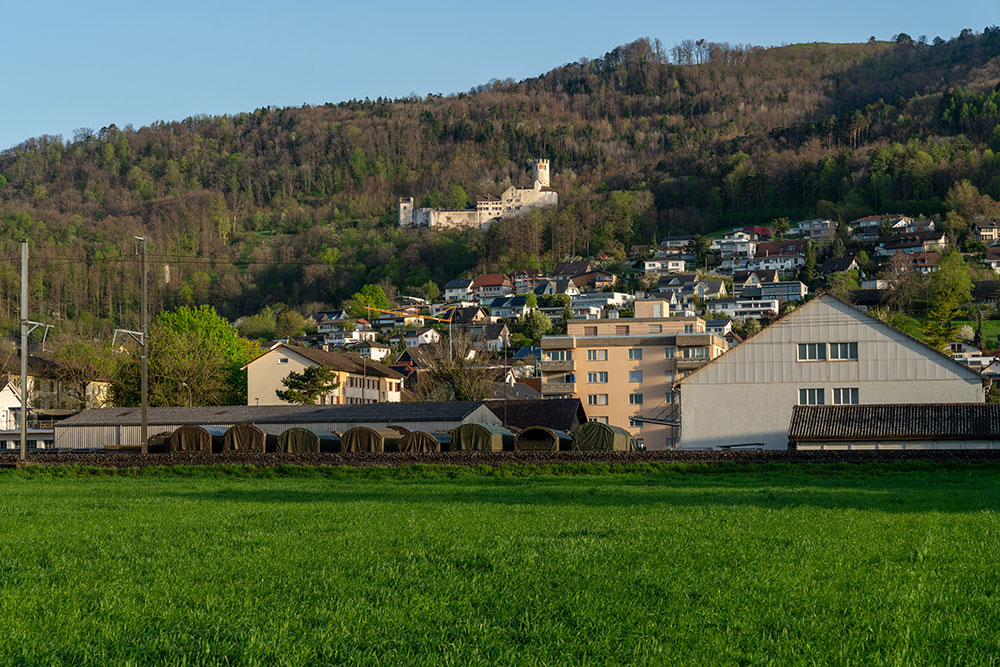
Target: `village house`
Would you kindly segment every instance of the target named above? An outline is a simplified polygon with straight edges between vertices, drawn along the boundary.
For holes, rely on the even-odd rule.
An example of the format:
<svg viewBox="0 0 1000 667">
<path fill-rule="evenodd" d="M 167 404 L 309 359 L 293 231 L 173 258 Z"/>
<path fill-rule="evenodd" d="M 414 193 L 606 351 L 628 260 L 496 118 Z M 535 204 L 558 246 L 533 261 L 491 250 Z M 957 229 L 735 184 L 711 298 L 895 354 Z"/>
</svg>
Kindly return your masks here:
<svg viewBox="0 0 1000 667">
<path fill-rule="evenodd" d="M 897 274 L 907 270 L 912 270 L 926 275 L 935 272 L 938 263 L 941 259 L 940 254 L 933 252 L 920 252 L 908 254 L 902 252 L 898 252 L 890 257 L 888 264 L 892 271 Z"/>
<path fill-rule="evenodd" d="M 973 230 L 976 240 L 989 246 L 1000 241 L 1000 223 L 994 219 L 990 221 L 978 221 L 973 223 Z"/>
<path fill-rule="evenodd" d="M 985 264 L 996 272 L 1000 273 L 1000 247 L 990 247 L 986 249 Z"/>
<path fill-rule="evenodd" d="M 984 402 L 983 378 L 972 370 L 830 294 L 821 294 L 706 366 L 679 381 L 680 401 L 680 445 L 684 448 L 704 448 L 748 444 L 781 450 L 787 446 L 789 425 L 794 405 L 841 405 L 895 403 Z"/>
<path fill-rule="evenodd" d="M 818 270 L 821 275 L 828 275 L 832 274 L 859 270 L 859 266 L 855 255 L 846 255 L 848 256 L 830 258 L 826 260 L 820 265 Z"/>
<path fill-rule="evenodd" d="M 662 239 L 661 245 L 670 248 L 679 248 L 683 249 L 688 247 L 694 239 L 694 235 L 676 235 L 672 236 L 667 236 Z"/>
<path fill-rule="evenodd" d="M 595 268 L 589 260 L 582 260 L 580 261 L 566 261 L 557 263 L 551 277 L 556 281 L 569 279 L 575 276 L 582 275 L 591 271 Z"/>
<path fill-rule="evenodd" d="M 736 271 L 733 275 L 733 282 L 732 286 L 733 296 L 739 297 L 743 289 L 747 287 L 759 287 L 763 284 L 768 283 L 775 283 L 780 280 L 778 270 L 771 270 L 749 271 Z"/>
<path fill-rule="evenodd" d="M 506 275 L 499 273 L 492 273 L 479 275 L 472 282 L 472 292 L 475 299 L 481 302 L 486 299 L 491 299 L 500 296 L 507 296 L 513 294 L 513 287 L 511 281 Z"/>
<path fill-rule="evenodd" d="M 802 221 L 789 230 L 788 235 L 816 242 L 824 242 L 831 241 L 836 237 L 837 223 L 829 219 L 821 218 Z"/>
<path fill-rule="evenodd" d="M 571 279 L 578 289 L 582 291 L 595 290 L 600 290 L 612 287 L 618 284 L 619 278 L 617 275 L 607 271 L 599 270 L 589 272 L 574 276 Z"/>
<path fill-rule="evenodd" d="M 285 388 L 281 381 L 293 372 L 300 373 L 310 366 L 324 366 L 335 371 L 337 385 L 319 399 L 319 405 L 339 405 L 384 402 L 397 402 L 401 401 L 402 375 L 386 366 L 352 353 L 339 353 L 282 344 L 277 344 L 266 353 L 242 367 L 247 373 L 247 405 L 280 405 L 288 403 L 278 398 L 276 392 Z"/>
<path fill-rule="evenodd" d="M 391 345 L 396 346 L 405 345 L 405 347 L 410 348 L 437 343 L 441 340 L 441 336 L 436 330 L 428 328 L 424 328 L 419 330 L 409 330 L 402 333 L 394 335 L 389 341 Z"/>
<path fill-rule="evenodd" d="M 891 256 L 898 252 L 910 254 L 915 253 L 941 251 L 947 247 L 947 235 L 942 231 L 928 231 L 894 235 L 879 241 L 875 252 L 881 256 Z"/>
<path fill-rule="evenodd" d="M 849 227 L 856 238 L 861 241 L 874 241 L 880 236 L 883 226 L 896 232 L 903 232 L 913 223 L 913 219 L 900 214 L 887 214 L 881 215 L 868 216 L 851 221 Z"/>
<path fill-rule="evenodd" d="M 773 298 L 755 298 L 746 296 L 746 289 L 744 295 L 738 298 L 726 298 L 713 301 L 708 308 L 713 312 L 723 313 L 731 318 L 742 319 L 772 319 L 780 313 L 780 305 L 778 300 Z M 747 288 L 751 290 L 760 288 Z"/>
<path fill-rule="evenodd" d="M 470 279 L 453 279 L 445 284 L 444 289 L 444 299 L 447 301 L 461 301 L 473 297 L 473 281 Z"/>
<path fill-rule="evenodd" d="M 512 283 L 515 294 L 522 294 L 533 291 L 537 285 L 549 282 L 547 278 L 540 269 L 529 269 L 527 270 L 520 270 L 512 272 L 509 277 Z"/>
<path fill-rule="evenodd" d="M 389 356 L 391 349 L 387 346 L 381 343 L 370 341 L 360 341 L 348 346 L 349 351 L 353 352 L 365 358 L 380 362 Z"/>
<path fill-rule="evenodd" d="M 492 317 L 504 319 L 516 319 L 525 316 L 529 311 L 526 301 L 525 295 L 515 295 L 517 296 L 500 297 L 487 301 L 483 301 L 483 305 L 488 307 Z"/>
<path fill-rule="evenodd" d="M 756 287 L 744 287 L 741 293 L 741 298 L 756 299 L 776 299 L 782 304 L 789 301 L 802 301 L 808 293 L 808 287 L 799 280 L 764 283 Z"/>
</svg>

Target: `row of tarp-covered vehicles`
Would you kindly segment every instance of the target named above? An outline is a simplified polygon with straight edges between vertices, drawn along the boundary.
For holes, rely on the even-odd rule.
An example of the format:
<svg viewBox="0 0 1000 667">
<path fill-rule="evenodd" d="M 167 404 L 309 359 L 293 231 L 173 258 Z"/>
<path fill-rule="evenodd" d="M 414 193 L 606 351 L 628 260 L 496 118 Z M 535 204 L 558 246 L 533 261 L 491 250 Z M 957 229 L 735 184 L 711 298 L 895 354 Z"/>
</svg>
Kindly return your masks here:
<svg viewBox="0 0 1000 667">
<path fill-rule="evenodd" d="M 585 422 L 577 427 L 572 434 L 542 426 L 532 426 L 522 429 L 487 424 L 467 423 L 447 432 L 411 430 L 401 426 L 376 427 L 356 426 L 343 432 L 326 431 L 312 427 L 293 426 L 285 428 L 242 423 L 227 428 L 207 425 L 184 425 L 172 431 L 161 432 L 150 436 L 148 449 L 152 452 L 220 452 L 233 451 L 289 453 L 338 452 L 351 453 L 469 451 L 526 451 L 549 452 L 575 450 L 612 450 L 625 451 L 633 449 L 633 438 L 625 429 L 596 422 Z"/>
</svg>

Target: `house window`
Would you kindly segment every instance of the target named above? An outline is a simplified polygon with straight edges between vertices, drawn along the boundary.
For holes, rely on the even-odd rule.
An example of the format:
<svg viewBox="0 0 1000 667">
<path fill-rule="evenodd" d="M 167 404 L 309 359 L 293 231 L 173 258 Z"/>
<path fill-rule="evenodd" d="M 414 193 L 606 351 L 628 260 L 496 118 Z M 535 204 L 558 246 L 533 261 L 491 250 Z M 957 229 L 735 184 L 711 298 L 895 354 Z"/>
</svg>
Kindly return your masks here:
<svg viewBox="0 0 1000 667">
<path fill-rule="evenodd" d="M 665 359 L 673 359 L 675 356 L 675 348 L 671 347 L 664 348 Z"/>
<path fill-rule="evenodd" d="M 287 364 L 289 361 L 289 359 L 284 357 L 282 357 L 278 359 L 278 363 L 281 364 Z"/>
<path fill-rule="evenodd" d="M 667 405 L 671 405 L 675 403 L 676 395 L 677 394 L 672 393 L 668 393 L 666 394 L 665 395 L 665 402 Z"/>
<path fill-rule="evenodd" d="M 803 361 L 826 360 L 827 356 L 826 343 L 805 343 L 803 344 L 798 344 L 798 360 Z"/>
<path fill-rule="evenodd" d="M 643 405 L 643 394 L 639 393 L 634 393 L 629 395 L 629 404 L 634 405 Z"/>
<path fill-rule="evenodd" d="M 855 342 L 844 342 L 842 343 L 829 343 L 829 356 L 831 360 L 858 360 L 858 344 Z"/>
<path fill-rule="evenodd" d="M 833 388 L 833 405 L 855 405 L 859 404 L 859 389 L 855 387 L 856 388 Z"/>
<path fill-rule="evenodd" d="M 805 389 L 799 389 L 799 405 L 825 405 L 825 392 L 823 388 L 807 388 Z"/>
<path fill-rule="evenodd" d="M 629 427 L 634 428 L 638 428 L 642 426 L 642 422 L 631 418 L 629 420 Z"/>
<path fill-rule="evenodd" d="M 591 349 L 587 351 L 587 361 L 606 361 L 608 357 L 608 353 L 607 349 Z"/>
<path fill-rule="evenodd" d="M 643 371 L 629 371 L 628 380 L 629 383 L 641 383 L 643 380 Z"/>
<path fill-rule="evenodd" d="M 671 369 L 664 372 L 664 379 L 667 384 L 672 384 L 674 381 L 676 375 L 674 370 Z"/>
<path fill-rule="evenodd" d="M 609 398 L 607 394 L 589 394 L 588 397 L 588 405 L 599 405 L 604 406 L 608 405 L 608 398 Z"/>
<path fill-rule="evenodd" d="M 689 334 L 694 333 L 694 325 L 692 324 L 685 324 L 684 327 L 684 331 L 682 331 L 686 334 Z"/>
<path fill-rule="evenodd" d="M 550 361 L 558 361 L 563 362 L 572 360 L 572 350 L 552 350 L 548 353 Z"/>
<path fill-rule="evenodd" d="M 652 325 L 649 325 L 648 329 L 649 333 L 662 333 L 662 325 L 656 324 Z"/>
<path fill-rule="evenodd" d="M 588 372 L 588 383 L 608 383 L 608 372 Z"/>
<path fill-rule="evenodd" d="M 590 417 L 588 421 L 593 422 L 605 424 L 609 423 L 608 417 Z"/>
<path fill-rule="evenodd" d="M 628 350 L 628 359 L 633 361 L 638 360 L 642 360 L 642 348 L 634 348 Z"/>
<path fill-rule="evenodd" d="M 630 335 L 630 329 L 629 325 L 615 325 L 615 336 L 626 336 Z"/>
<path fill-rule="evenodd" d="M 584 326 L 584 337 L 596 337 L 598 334 L 598 328 L 595 326 Z"/>
<path fill-rule="evenodd" d="M 692 359 L 709 358 L 709 347 L 696 347 L 694 348 L 683 348 L 683 358 L 688 359 Z"/>
</svg>

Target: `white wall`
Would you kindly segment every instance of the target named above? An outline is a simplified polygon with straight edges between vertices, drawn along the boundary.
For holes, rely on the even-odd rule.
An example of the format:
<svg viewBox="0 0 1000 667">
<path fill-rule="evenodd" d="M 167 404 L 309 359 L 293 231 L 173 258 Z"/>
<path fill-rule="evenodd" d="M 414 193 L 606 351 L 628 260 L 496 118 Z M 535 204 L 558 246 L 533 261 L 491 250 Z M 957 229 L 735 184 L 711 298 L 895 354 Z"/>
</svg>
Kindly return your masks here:
<svg viewBox="0 0 1000 667">
<path fill-rule="evenodd" d="M 822 295 L 680 382 L 681 447 L 700 448 L 743 443 L 763 443 L 767 448 L 785 449 L 793 405 L 797 404 L 799 388 L 824 388 L 828 405 L 833 403 L 832 388 L 857 386 L 861 404 L 984 402 L 982 380 L 976 373 L 832 297 Z M 797 362 L 797 344 L 806 342 L 858 342 L 858 361 Z"/>
</svg>

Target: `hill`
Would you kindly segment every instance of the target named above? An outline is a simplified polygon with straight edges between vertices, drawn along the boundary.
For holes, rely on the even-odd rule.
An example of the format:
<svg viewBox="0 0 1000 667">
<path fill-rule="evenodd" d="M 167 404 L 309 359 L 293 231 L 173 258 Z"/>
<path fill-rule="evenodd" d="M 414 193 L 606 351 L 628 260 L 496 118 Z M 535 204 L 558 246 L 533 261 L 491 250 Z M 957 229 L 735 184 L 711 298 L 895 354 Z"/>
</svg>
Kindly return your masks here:
<svg viewBox="0 0 1000 667">
<path fill-rule="evenodd" d="M 802 44 L 768 49 L 689 41 L 667 50 L 656 41 L 638 40 L 593 60 L 581 60 L 524 81 L 494 81 L 463 94 L 394 100 L 367 100 L 298 108 L 266 108 L 233 116 L 195 117 L 143 127 L 79 130 L 71 140 L 43 135 L 0 154 L 0 257 L 14 258 L 17 238 L 31 239 L 37 316 L 86 328 L 134 325 L 139 281 L 132 235 L 148 236 L 153 270 L 154 308 L 208 302 L 230 317 L 256 312 L 264 303 L 337 304 L 364 283 L 381 281 L 411 293 L 426 292 L 468 269 L 544 265 L 572 255 L 621 254 L 626 246 L 672 232 L 708 232 L 726 225 L 819 215 L 846 218 L 880 212 L 942 214 L 946 192 L 958 179 L 968 179 L 984 193 L 1000 200 L 1000 60 L 1000 30 L 989 28 L 929 44 L 901 35 L 894 43 Z M 528 158 L 550 157 L 562 207 L 496 226 L 489 233 L 402 231 L 395 224 L 395 201 L 401 195 L 414 195 L 426 205 L 462 206 L 477 194 L 495 194 L 511 183 L 524 183 Z M 17 265 L 0 261 L 0 317 L 13 322 L 17 301 Z"/>
</svg>

